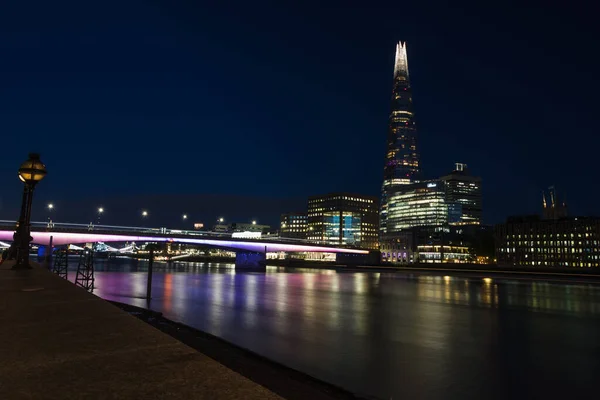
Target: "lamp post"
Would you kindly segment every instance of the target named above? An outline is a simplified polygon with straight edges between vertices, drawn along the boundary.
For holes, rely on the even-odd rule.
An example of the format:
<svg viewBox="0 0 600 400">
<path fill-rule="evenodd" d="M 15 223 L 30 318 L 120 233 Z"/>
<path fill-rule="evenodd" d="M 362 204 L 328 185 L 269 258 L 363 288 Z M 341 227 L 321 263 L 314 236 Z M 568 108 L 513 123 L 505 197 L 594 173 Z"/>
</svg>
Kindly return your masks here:
<svg viewBox="0 0 600 400">
<path fill-rule="evenodd" d="M 48 210 L 48 228 L 52 228 L 53 224 L 51 215 L 54 208 L 54 205 L 51 203 L 50 202 L 47 206 Z"/>
<path fill-rule="evenodd" d="M 24 183 L 24 187 L 21 210 L 18 225 L 14 235 L 14 246 L 16 249 L 16 262 L 12 269 L 30 269 L 29 260 L 29 248 L 31 239 L 30 232 L 30 226 L 31 212 L 33 193 L 36 185 L 46 176 L 47 172 L 45 165 L 41 162 L 39 154 L 33 153 L 29 153 L 29 159 L 22 163 L 18 171 L 19 179 Z"/>
<path fill-rule="evenodd" d="M 97 225 L 101 224 L 100 223 L 100 220 L 101 216 L 104 212 L 104 208 L 103 207 L 99 207 L 97 210 Z"/>
</svg>

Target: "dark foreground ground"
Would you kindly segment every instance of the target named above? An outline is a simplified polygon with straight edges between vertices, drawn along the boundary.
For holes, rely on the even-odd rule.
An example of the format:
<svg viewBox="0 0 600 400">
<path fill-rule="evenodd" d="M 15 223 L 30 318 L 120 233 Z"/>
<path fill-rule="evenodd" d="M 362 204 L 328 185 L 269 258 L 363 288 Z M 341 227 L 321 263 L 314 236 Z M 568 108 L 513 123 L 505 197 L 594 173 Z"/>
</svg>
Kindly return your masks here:
<svg viewBox="0 0 600 400">
<path fill-rule="evenodd" d="M 148 399 L 280 399 L 276 394 L 227 368 L 223 365 L 135 318 L 96 296 L 38 266 L 27 270 L 12 270 L 11 260 L 0 265 L 0 399 Z"/>
<path fill-rule="evenodd" d="M 255 353 L 232 344 L 212 335 L 165 318 L 160 313 L 117 302 L 110 302 L 118 307 L 174 338 L 208 356 L 232 370 L 287 399 L 294 400 L 368 399 L 364 397 L 359 397 L 339 387 L 329 384 L 270 360 Z"/>
</svg>

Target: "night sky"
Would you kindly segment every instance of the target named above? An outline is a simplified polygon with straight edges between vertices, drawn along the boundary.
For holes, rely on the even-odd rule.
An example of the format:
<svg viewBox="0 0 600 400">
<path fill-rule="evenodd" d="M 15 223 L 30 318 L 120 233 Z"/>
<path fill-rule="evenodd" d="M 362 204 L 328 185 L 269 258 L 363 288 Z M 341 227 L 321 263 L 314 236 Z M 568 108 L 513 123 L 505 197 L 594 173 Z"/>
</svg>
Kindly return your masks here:
<svg viewBox="0 0 600 400">
<path fill-rule="evenodd" d="M 451 171 L 454 162 L 464 162 L 483 179 L 485 223 L 500 223 L 507 215 L 539 212 L 542 189 L 554 184 L 567 201 L 572 214 L 600 214 L 600 189 L 597 180 L 600 139 L 597 120 L 599 105 L 598 29 L 594 11 L 574 2 L 555 7 L 549 2 L 511 8 L 510 3 L 480 2 L 452 8 L 446 2 L 254 1 L 79 1 L 3 0 L 0 18 L 0 122 L 2 154 L 0 158 L 0 218 L 16 220 L 22 188 L 15 172 L 30 151 L 40 152 L 50 174 L 37 188 L 33 220 L 46 219 L 45 204 L 55 203 L 55 220 L 89 223 L 99 205 L 107 208 L 102 223 L 180 226 L 182 212 L 211 225 L 219 215 L 229 220 L 277 223 L 280 211 L 305 208 L 305 197 L 339 190 L 378 195 L 381 186 L 396 41 L 406 40 L 424 174 L 431 179 Z M 143 223 L 138 215 L 146 208 L 151 216 Z"/>
</svg>

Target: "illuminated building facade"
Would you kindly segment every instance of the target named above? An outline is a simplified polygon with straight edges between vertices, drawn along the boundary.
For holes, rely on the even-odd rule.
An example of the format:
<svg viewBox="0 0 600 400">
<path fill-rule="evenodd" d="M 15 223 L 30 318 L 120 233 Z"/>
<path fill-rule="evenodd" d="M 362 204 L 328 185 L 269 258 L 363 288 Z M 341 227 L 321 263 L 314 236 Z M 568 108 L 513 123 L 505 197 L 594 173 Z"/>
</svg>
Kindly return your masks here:
<svg viewBox="0 0 600 400">
<path fill-rule="evenodd" d="M 439 225 L 437 226 L 419 226 L 403 230 L 391 237 L 381 245 L 381 253 L 382 261 L 386 263 L 402 264 L 419 263 L 465 263 L 474 262 L 475 256 L 473 249 L 472 236 L 461 226 Z"/>
<path fill-rule="evenodd" d="M 359 195 L 350 193 L 332 193 L 327 195 L 310 197 L 308 201 L 307 226 L 307 239 L 311 241 L 333 245 L 351 245 L 371 249 L 377 249 L 379 231 L 378 227 L 379 217 L 379 205 L 376 197 Z"/>
<path fill-rule="evenodd" d="M 446 225 L 444 226 L 432 226 L 415 228 L 415 250 L 417 263 L 465 263 L 474 262 L 475 258 L 470 237 L 462 227 Z"/>
<path fill-rule="evenodd" d="M 435 181 L 431 180 L 397 187 L 392 191 L 388 192 L 387 219 L 387 236 L 393 236 L 393 234 L 406 229 L 419 226 L 439 226 L 448 223 L 448 207 L 446 203 L 446 196 L 445 185 L 443 181 Z"/>
<path fill-rule="evenodd" d="M 541 219 L 538 215 L 533 216 L 511 217 L 503 224 L 498 224 L 495 229 L 496 254 L 498 265 L 533 267 L 555 267 L 596 268 L 600 267 L 600 218 L 589 217 Z"/>
<path fill-rule="evenodd" d="M 481 203 L 481 179 L 470 175 L 466 165 L 458 162 L 453 172 L 436 180 L 425 180 L 395 187 L 387 192 L 387 226 L 386 233 L 381 235 L 382 260 L 386 262 L 402 263 L 419 262 L 473 262 L 474 247 L 469 247 L 481 241 L 477 238 L 480 232 L 476 229 L 481 225 L 482 208 Z M 431 231 L 429 235 L 415 234 L 427 230 Z M 430 240 L 436 237 L 437 232 L 450 234 L 438 235 L 438 239 Z M 466 228 L 455 229 L 451 226 L 461 226 Z M 485 255 L 489 258 L 494 252 Z"/>
<path fill-rule="evenodd" d="M 464 225 L 472 224 L 477 225 L 482 223 L 482 206 L 481 183 L 481 178 L 470 175 L 467 165 L 462 163 L 456 163 L 453 172 L 439 179 L 444 182 L 446 193 L 446 202 L 448 206 L 448 220 L 449 224 Z"/>
<path fill-rule="evenodd" d="M 419 180 L 421 169 L 417 144 L 417 135 L 416 124 L 414 116 L 412 95 L 407 60 L 406 43 L 399 42 L 396 49 L 392 94 L 387 143 L 387 152 L 385 158 L 380 219 L 380 229 L 382 234 L 386 234 L 388 230 L 387 221 L 389 200 L 389 193 L 399 186 L 412 183 Z"/>
<path fill-rule="evenodd" d="M 287 213 L 281 215 L 280 224 L 280 237 L 303 239 L 306 239 L 307 225 L 307 213 Z"/>
</svg>

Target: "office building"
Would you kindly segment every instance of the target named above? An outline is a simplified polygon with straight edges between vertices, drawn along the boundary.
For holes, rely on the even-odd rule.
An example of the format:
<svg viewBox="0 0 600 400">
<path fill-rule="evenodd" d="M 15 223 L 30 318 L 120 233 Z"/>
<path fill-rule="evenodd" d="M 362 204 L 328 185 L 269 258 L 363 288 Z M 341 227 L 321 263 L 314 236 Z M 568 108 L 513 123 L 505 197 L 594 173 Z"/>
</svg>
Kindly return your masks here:
<svg viewBox="0 0 600 400">
<path fill-rule="evenodd" d="M 380 217 L 380 228 L 382 235 L 387 233 L 387 222 L 389 198 L 389 193 L 398 186 L 412 183 L 419 180 L 421 171 L 420 161 L 417 146 L 417 131 L 413 107 L 412 92 L 409 77 L 406 48 L 406 43 L 399 42 L 396 49 L 391 105 L 387 141 L 387 150 L 385 158 Z"/>
<path fill-rule="evenodd" d="M 451 173 L 439 179 L 444 183 L 446 194 L 446 203 L 448 207 L 448 221 L 450 224 L 463 225 L 477 225 L 482 223 L 482 209 L 481 178 L 470 175 L 466 164 L 460 163 L 456 163 L 455 168 Z"/>
<path fill-rule="evenodd" d="M 470 175 L 464 164 L 457 164 L 455 171 L 437 180 L 426 180 L 396 187 L 388 192 L 387 234 L 382 234 L 380 241 L 383 262 L 398 263 L 460 263 L 475 262 L 478 250 L 482 255 L 481 260 L 490 260 L 491 255 L 479 236 L 487 231 L 477 229 L 481 222 L 481 179 Z"/>
<path fill-rule="evenodd" d="M 542 267 L 596 268 L 600 267 L 600 218 L 592 217 L 568 217 L 543 219 L 536 215 L 531 216 L 511 217 L 503 224 L 495 226 L 496 256 L 498 265 L 503 266 Z"/>
<path fill-rule="evenodd" d="M 498 265 L 533 267 L 559 267 L 596 268 L 600 267 L 600 218 L 594 217 L 568 217 L 566 203 L 558 201 L 555 188 L 551 185 L 548 196 L 542 192 L 542 216 L 537 215 L 509 217 L 505 223 L 496 225 L 494 232 L 495 236 L 496 254 Z"/>
<path fill-rule="evenodd" d="M 350 193 L 332 193 L 327 195 L 310 197 L 308 201 L 307 227 L 307 240 L 332 245 L 351 245 L 371 249 L 378 249 L 378 239 L 379 205 L 376 197 L 359 195 Z"/>
<path fill-rule="evenodd" d="M 417 226 L 406 229 L 391 236 L 381 245 L 381 260 L 386 263 L 402 264 L 419 263 L 467 263 L 475 261 L 476 255 L 473 249 L 472 236 L 463 227 L 446 225 Z"/>
<path fill-rule="evenodd" d="M 385 236 L 392 236 L 399 231 L 418 226 L 439 226 L 448 223 L 448 208 L 446 204 L 446 194 L 444 182 L 432 180 L 412 184 L 399 186 L 388 192 L 387 221 L 387 228 L 388 232 Z"/>
<path fill-rule="evenodd" d="M 294 212 L 296 213 L 286 213 L 281 215 L 280 224 L 280 237 L 302 239 L 306 239 L 307 225 L 307 213 Z"/>
</svg>

